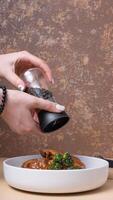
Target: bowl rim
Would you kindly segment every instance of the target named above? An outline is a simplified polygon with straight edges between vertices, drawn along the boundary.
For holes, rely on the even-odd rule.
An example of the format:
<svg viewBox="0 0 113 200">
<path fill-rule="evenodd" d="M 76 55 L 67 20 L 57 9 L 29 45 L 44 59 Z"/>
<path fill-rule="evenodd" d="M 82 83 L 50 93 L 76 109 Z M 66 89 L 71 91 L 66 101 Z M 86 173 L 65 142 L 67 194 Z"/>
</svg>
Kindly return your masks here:
<svg viewBox="0 0 113 200">
<path fill-rule="evenodd" d="M 75 154 L 74 156 L 76 156 L 79 158 L 83 157 L 81 158 L 95 159 L 103 162 L 105 164 L 102 166 L 94 167 L 90 168 L 76 169 L 67 169 L 69 170 L 65 169 L 56 170 L 46 169 L 35 169 L 23 168 L 20 166 L 16 166 L 8 164 L 7 162 L 11 160 L 12 159 L 14 159 L 22 157 L 27 157 L 31 156 L 30 157 L 39 155 L 41 154 L 30 154 L 32 155 L 17 156 L 5 159 L 3 162 L 3 169 L 6 165 L 9 168 L 13 168 L 18 170 L 27 171 L 31 171 L 29 172 L 35 171 L 43 173 L 41 172 L 47 172 L 51 173 L 50 172 L 54 173 L 55 172 L 59 173 L 64 172 L 77 172 L 92 171 L 97 169 L 101 169 L 107 167 L 105 168 L 109 168 L 109 164 L 108 161 L 107 161 L 103 159 L 92 156 L 80 155 L 76 154 L 78 155 Z"/>
</svg>

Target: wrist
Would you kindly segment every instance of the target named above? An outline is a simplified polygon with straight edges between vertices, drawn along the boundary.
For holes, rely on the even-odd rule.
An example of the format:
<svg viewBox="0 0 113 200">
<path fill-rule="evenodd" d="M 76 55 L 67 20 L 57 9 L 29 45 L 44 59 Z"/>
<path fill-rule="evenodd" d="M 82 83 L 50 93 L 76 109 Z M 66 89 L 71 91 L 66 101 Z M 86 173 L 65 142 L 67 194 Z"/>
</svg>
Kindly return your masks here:
<svg viewBox="0 0 113 200">
<path fill-rule="evenodd" d="M 7 90 L 5 86 L 0 86 L 0 114 L 2 114 L 3 110 L 4 110 L 7 99 Z"/>
</svg>

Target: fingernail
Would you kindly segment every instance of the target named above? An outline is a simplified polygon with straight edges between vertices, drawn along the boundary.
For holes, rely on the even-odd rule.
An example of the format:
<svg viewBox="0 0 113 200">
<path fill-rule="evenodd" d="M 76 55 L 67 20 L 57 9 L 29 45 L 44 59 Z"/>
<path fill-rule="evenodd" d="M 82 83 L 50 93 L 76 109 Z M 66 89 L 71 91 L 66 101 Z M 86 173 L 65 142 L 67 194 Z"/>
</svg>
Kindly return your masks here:
<svg viewBox="0 0 113 200">
<path fill-rule="evenodd" d="M 24 91 L 25 87 L 22 85 L 18 85 L 18 89 L 21 91 Z"/>
<path fill-rule="evenodd" d="M 52 77 L 51 83 L 54 84 L 55 82 L 53 78 Z"/>
<path fill-rule="evenodd" d="M 56 104 L 56 108 L 61 111 L 64 111 L 65 110 L 65 106 L 59 105 L 61 104 Z"/>
</svg>

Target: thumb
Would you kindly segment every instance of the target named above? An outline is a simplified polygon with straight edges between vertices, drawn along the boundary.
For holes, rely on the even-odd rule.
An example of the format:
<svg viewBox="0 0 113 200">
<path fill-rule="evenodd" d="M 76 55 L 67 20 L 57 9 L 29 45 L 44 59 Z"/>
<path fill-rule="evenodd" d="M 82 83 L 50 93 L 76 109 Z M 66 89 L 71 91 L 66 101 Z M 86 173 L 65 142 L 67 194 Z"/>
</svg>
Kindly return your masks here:
<svg viewBox="0 0 113 200">
<path fill-rule="evenodd" d="M 24 81 L 20 79 L 18 75 L 17 75 L 13 72 L 9 73 L 7 75 L 7 80 L 11 83 L 16 87 L 22 91 L 25 89 L 25 85 Z"/>
</svg>

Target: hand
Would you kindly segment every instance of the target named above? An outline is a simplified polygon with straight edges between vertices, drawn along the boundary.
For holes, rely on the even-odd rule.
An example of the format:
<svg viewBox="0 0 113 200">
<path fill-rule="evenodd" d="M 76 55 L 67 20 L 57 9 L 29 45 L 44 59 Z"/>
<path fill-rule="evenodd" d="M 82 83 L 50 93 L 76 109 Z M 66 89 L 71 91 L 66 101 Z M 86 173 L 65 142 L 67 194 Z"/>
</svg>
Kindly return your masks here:
<svg viewBox="0 0 113 200">
<path fill-rule="evenodd" d="M 0 55 L 0 76 L 5 78 L 6 79 L 16 87 L 19 88 L 24 89 L 25 87 L 25 86 L 24 82 L 20 79 L 18 75 L 26 69 L 35 67 L 39 68 L 46 77 L 50 82 L 53 82 L 53 77 L 52 79 L 51 71 L 47 64 L 44 61 L 37 57 L 33 55 L 26 51 L 20 51 L 22 52 L 18 52 L 6 54 Z"/>
<path fill-rule="evenodd" d="M 23 92 L 15 90 L 7 90 L 7 101 L 3 112 L 1 116 L 2 116 L 5 121 L 14 132 L 19 133 L 37 133 L 39 128 L 33 118 L 33 115 L 35 111 L 35 109 L 42 109 L 53 112 L 60 112 L 64 110 L 65 109 L 64 106 L 62 106 L 58 104 L 56 104 L 47 100 L 42 99 L 37 97 L 32 96 Z"/>
</svg>

